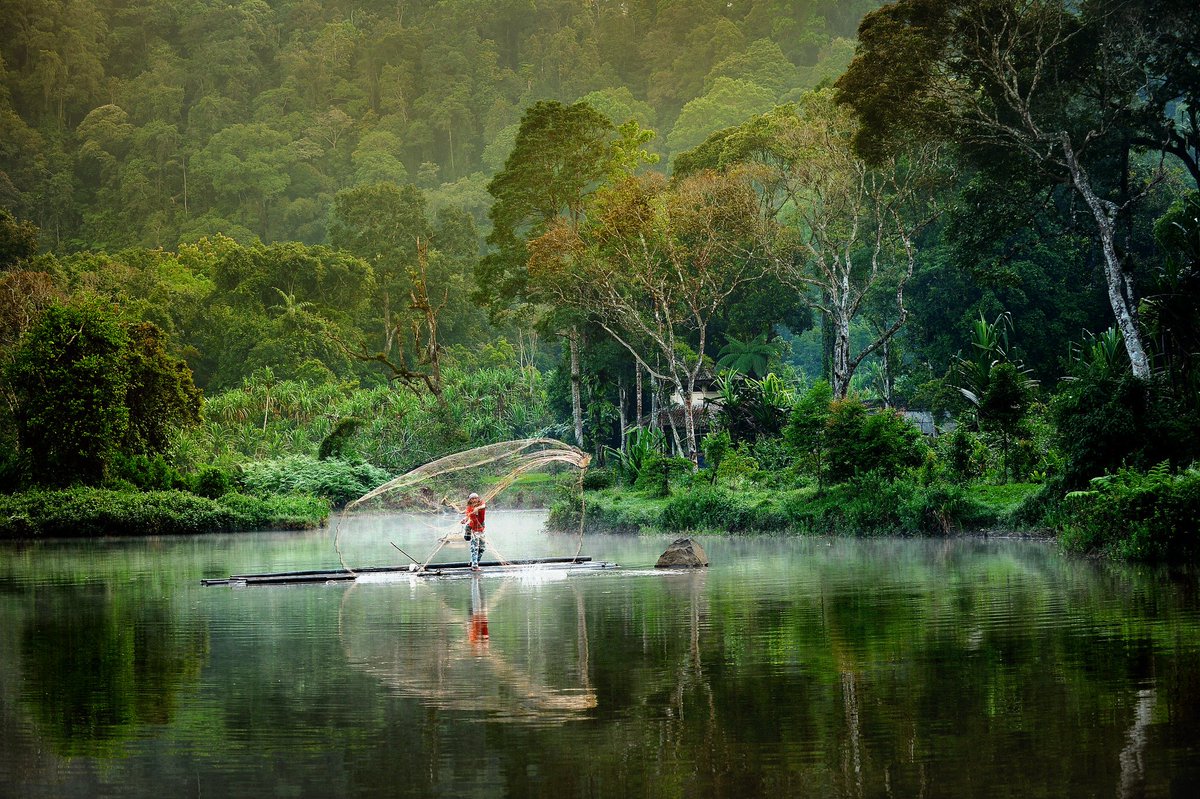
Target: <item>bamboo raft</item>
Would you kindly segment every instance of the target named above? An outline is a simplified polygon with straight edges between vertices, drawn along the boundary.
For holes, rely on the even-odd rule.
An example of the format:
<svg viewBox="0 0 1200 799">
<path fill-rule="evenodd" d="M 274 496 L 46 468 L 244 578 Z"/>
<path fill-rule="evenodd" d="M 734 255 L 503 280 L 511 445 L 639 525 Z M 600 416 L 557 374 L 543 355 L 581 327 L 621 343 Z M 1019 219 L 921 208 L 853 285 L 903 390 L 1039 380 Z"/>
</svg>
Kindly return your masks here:
<svg viewBox="0 0 1200 799">
<path fill-rule="evenodd" d="M 352 571 L 344 569 L 326 569 L 286 572 L 233 575 L 227 578 L 211 578 L 200 580 L 203 586 L 222 586 L 281 585 L 353 581 L 362 575 L 408 574 L 417 577 L 429 577 L 471 574 L 470 563 L 466 561 L 429 564 L 423 571 L 413 566 L 394 566 L 368 567 Z M 490 573 L 514 573 L 532 566 L 548 565 L 559 569 L 582 570 L 599 570 L 616 568 L 617 564 L 605 561 L 595 561 L 589 556 L 526 559 L 511 561 L 484 561 L 479 564 L 482 571 Z"/>
</svg>

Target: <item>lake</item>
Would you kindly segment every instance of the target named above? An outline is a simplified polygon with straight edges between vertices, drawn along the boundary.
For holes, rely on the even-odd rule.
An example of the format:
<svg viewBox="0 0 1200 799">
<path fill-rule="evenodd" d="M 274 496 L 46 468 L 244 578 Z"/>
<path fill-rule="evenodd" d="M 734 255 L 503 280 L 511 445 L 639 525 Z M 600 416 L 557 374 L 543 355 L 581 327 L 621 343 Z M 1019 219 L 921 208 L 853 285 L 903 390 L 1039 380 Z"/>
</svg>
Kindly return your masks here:
<svg viewBox="0 0 1200 799">
<path fill-rule="evenodd" d="M 949 539 L 703 538 L 713 566 L 700 572 L 660 573 L 648 568 L 669 542 L 665 537 L 588 536 L 582 553 L 621 564 L 619 571 L 571 573 L 539 568 L 516 576 L 376 578 L 368 582 L 244 588 L 201 587 L 201 577 L 338 566 L 331 530 L 170 539 L 44 542 L 0 547 L 0 797 L 543 796 L 743 797 L 1200 796 L 1200 600 L 1197 573 L 1116 566 L 1061 555 L 1053 543 L 1025 540 Z M 391 541 L 420 559 L 453 523 L 451 517 L 358 516 L 343 523 L 343 551 L 351 567 L 403 562 Z M 493 549 L 507 559 L 574 554 L 574 537 L 544 533 L 542 513 L 495 512 L 488 519 Z M 438 557 L 462 560 L 460 545 Z"/>
</svg>

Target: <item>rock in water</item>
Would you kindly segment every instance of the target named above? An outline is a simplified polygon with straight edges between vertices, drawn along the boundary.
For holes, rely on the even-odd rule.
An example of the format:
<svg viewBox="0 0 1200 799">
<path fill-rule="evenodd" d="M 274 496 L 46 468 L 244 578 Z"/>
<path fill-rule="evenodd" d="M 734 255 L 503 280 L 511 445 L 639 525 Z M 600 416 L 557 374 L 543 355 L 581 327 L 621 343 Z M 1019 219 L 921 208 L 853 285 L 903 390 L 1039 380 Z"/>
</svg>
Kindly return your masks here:
<svg viewBox="0 0 1200 799">
<path fill-rule="evenodd" d="M 709 566 L 709 559 L 700 544 L 689 538 L 676 539 L 662 554 L 654 567 L 659 568 L 700 568 Z"/>
</svg>

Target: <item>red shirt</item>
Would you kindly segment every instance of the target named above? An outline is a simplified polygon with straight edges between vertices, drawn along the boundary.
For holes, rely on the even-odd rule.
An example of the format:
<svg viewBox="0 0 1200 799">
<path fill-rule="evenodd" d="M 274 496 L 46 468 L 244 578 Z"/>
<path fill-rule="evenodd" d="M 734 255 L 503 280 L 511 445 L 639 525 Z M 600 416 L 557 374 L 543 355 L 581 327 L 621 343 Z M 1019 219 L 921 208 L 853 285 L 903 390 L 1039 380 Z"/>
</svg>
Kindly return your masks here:
<svg viewBox="0 0 1200 799">
<path fill-rule="evenodd" d="M 466 514 L 467 525 L 472 532 L 484 532 L 484 525 L 486 506 L 482 502 L 476 505 L 467 507 Z"/>
</svg>

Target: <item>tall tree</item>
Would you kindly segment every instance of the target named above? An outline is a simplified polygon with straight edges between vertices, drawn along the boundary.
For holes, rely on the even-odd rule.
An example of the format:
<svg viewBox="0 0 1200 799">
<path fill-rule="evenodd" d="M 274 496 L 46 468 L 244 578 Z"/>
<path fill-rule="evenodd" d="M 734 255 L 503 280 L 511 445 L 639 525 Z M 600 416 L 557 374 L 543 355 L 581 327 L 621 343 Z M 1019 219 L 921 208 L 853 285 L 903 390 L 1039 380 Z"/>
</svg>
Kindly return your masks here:
<svg viewBox="0 0 1200 799">
<path fill-rule="evenodd" d="M 643 369 L 675 390 L 683 406 L 686 453 L 694 459 L 698 452 L 693 403 L 698 377 L 703 373 L 711 326 L 724 310 L 725 303 L 741 287 L 767 274 L 768 261 L 754 253 L 760 223 L 758 198 L 745 174 L 705 172 L 687 178 L 672 186 L 656 172 L 641 178 L 631 177 L 597 192 L 585 223 L 576 227 L 563 220 L 530 244 L 530 271 L 554 300 L 590 317 L 631 353 Z"/>
<path fill-rule="evenodd" d="M 779 277 L 827 317 L 832 329 L 832 384 L 835 397 L 845 397 L 857 367 L 901 330 L 908 316 L 904 291 L 916 263 L 916 236 L 936 214 L 937 148 L 927 147 L 883 159 L 879 166 L 872 167 L 855 154 L 851 145 L 858 125 L 850 109 L 836 104 L 831 90 L 805 94 L 798 105 L 785 105 L 711 137 L 697 149 L 678 158 L 677 169 L 685 173 L 703 166 L 741 167 L 754 177 L 761 190 L 763 212 L 771 224 L 763 228 Z M 852 350 L 851 328 L 869 300 L 885 290 L 894 296 L 891 321 L 878 326 L 871 341 L 857 352 Z"/>
<path fill-rule="evenodd" d="M 1103 261 L 1108 297 L 1136 377 L 1144 380 L 1150 376 L 1150 360 L 1138 321 L 1132 273 L 1120 250 L 1118 222 L 1146 192 L 1121 179 L 1105 181 L 1104 177 L 1123 173 L 1104 164 L 1127 153 L 1138 131 L 1164 148 L 1180 148 L 1179 133 L 1193 124 L 1179 125 L 1162 104 L 1180 99 L 1182 87 L 1146 70 L 1157 59 L 1164 70 L 1188 64 L 1187 52 L 1159 36 L 1140 37 L 1129 33 L 1162 23 L 1135 12 L 1148 4 L 1055 0 L 901 0 L 868 15 L 861 24 L 859 53 L 837 87 L 864 119 L 855 144 L 868 158 L 880 159 L 900 141 L 914 136 L 951 138 L 962 142 L 979 161 L 1004 157 L 1023 164 L 1048 180 L 1069 184 L 1093 217 Z M 1168 84 L 1177 87 L 1161 97 L 1149 87 Z M 1145 112 L 1147 100 L 1158 100 L 1159 108 Z M 1176 5 L 1163 0 L 1164 10 Z"/>
<path fill-rule="evenodd" d="M 487 186 L 495 200 L 489 215 L 494 227 L 487 240 L 493 250 L 481 261 L 477 276 L 481 295 L 495 313 L 509 311 L 518 305 L 528 312 L 540 297 L 540 286 L 530 286 L 526 242 L 545 233 L 550 227 L 561 223 L 574 231 L 583 219 L 586 197 L 613 173 L 615 163 L 628 154 L 628 146 L 622 147 L 614 123 L 584 102 L 567 105 L 554 101 L 540 101 L 526 110 L 503 170 Z M 543 325 L 559 330 L 569 345 L 573 420 L 576 443 L 583 444 L 583 417 L 579 352 L 580 336 L 578 320 L 547 308 L 541 316 Z"/>
</svg>

